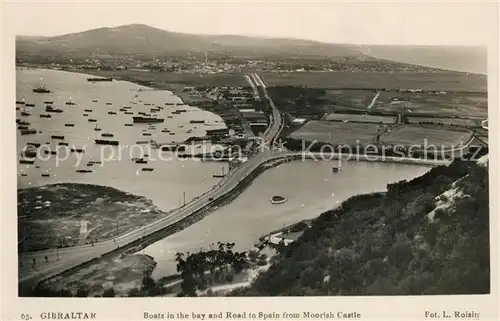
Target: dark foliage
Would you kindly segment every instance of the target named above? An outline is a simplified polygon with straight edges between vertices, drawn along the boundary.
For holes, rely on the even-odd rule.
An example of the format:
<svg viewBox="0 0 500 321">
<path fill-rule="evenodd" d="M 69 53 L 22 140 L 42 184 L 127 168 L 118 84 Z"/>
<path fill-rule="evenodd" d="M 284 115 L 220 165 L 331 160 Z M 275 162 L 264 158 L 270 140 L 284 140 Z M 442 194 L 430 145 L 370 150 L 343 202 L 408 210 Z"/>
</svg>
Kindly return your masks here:
<svg viewBox="0 0 500 321">
<path fill-rule="evenodd" d="M 456 161 L 452 165 L 436 167 L 424 175 L 413 180 L 389 184 L 387 193 L 379 193 L 352 197 L 339 208 L 327 212 L 318 217 L 297 242 L 293 243 L 280 253 L 277 262 L 265 273 L 259 276 L 250 288 L 236 290 L 230 295 L 245 296 L 362 295 L 476 294 L 490 293 L 488 169 L 471 162 Z M 436 208 L 436 198 L 445 199 L 443 191 L 458 190 L 462 196 L 453 199 L 454 206 L 444 207 L 435 213 L 433 220 L 427 215 Z"/>
</svg>

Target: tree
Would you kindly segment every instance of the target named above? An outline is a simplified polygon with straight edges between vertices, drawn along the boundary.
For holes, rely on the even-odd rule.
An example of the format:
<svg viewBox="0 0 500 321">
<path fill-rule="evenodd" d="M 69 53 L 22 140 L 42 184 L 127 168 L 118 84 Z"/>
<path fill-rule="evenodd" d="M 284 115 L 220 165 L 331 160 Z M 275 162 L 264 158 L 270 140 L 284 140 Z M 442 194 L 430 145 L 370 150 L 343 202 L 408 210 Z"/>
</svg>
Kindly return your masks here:
<svg viewBox="0 0 500 321">
<path fill-rule="evenodd" d="M 107 289 L 103 292 L 102 298 L 103 297 L 115 297 L 115 292 L 114 288 L 109 288 Z"/>
</svg>

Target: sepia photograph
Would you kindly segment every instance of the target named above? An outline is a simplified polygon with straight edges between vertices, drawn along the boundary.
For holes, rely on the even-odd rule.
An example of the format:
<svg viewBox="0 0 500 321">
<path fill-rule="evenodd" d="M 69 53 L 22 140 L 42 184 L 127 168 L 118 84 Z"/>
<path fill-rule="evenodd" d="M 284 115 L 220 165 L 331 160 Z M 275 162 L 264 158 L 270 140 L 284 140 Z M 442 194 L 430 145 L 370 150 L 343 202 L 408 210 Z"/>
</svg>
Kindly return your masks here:
<svg viewBox="0 0 500 321">
<path fill-rule="evenodd" d="M 490 203 L 489 109 L 499 109 L 489 103 L 489 24 L 474 24 L 468 19 L 496 18 L 497 3 L 385 3 L 387 16 L 379 3 L 136 2 L 40 2 L 10 4 L 14 51 L 15 73 L 15 97 L 1 112 L 12 126 L 12 149 L 1 157 L 15 159 L 16 168 L 10 169 L 18 205 L 10 210 L 12 224 L 3 227 L 17 236 L 17 296 L 23 298 L 108 298 L 394 296 L 487 295 L 499 292 L 492 282 L 492 251 L 497 251 L 498 226 L 492 225 Z M 452 318 L 480 320 L 480 312 L 457 308 L 449 312 Z M 361 318 L 354 312 L 335 312 L 335 318 Z M 159 318 L 145 313 L 144 319 Z M 299 317 L 316 318 L 306 313 Z"/>
</svg>

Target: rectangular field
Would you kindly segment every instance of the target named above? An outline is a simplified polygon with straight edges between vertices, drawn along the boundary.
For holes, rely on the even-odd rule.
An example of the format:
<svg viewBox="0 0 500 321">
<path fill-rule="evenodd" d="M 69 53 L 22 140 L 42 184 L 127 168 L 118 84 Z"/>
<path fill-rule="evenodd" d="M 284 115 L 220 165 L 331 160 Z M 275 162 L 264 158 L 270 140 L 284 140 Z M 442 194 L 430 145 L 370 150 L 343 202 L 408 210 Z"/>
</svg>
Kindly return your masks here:
<svg viewBox="0 0 500 321">
<path fill-rule="evenodd" d="M 344 144 L 349 145 L 363 145 L 375 143 L 374 142 L 375 137 L 379 130 L 379 125 L 367 123 L 349 123 L 325 121 L 310 121 L 298 130 L 292 133 L 289 137 L 293 139 L 312 142 L 313 141 L 317 141 L 334 145 L 340 145 Z"/>
<path fill-rule="evenodd" d="M 442 125 L 449 125 L 467 127 L 477 127 L 481 125 L 481 120 L 467 119 L 450 118 L 428 117 L 420 117 L 414 116 L 416 117 L 407 117 L 409 124 L 417 124 L 422 123 Z"/>
<path fill-rule="evenodd" d="M 472 136 L 472 131 L 460 128 L 446 128 L 430 125 L 406 125 L 397 127 L 380 137 L 380 141 L 385 144 L 392 145 L 417 146 L 434 145 L 438 147 L 452 147 L 469 142 Z"/>
<path fill-rule="evenodd" d="M 445 93 L 441 94 L 421 93 L 409 93 L 381 92 L 372 108 L 374 111 L 397 112 L 409 114 L 412 113 L 444 117 L 451 116 L 458 117 L 479 118 L 486 119 L 488 113 L 487 98 L 487 94 L 461 93 Z"/>
<path fill-rule="evenodd" d="M 397 121 L 395 116 L 379 116 L 375 115 L 355 114 L 330 113 L 332 114 L 325 114 L 322 120 L 329 121 L 338 121 L 368 123 L 374 123 L 393 124 Z"/>
<path fill-rule="evenodd" d="M 259 74 L 268 87 L 277 86 L 302 86 L 314 88 L 326 88 L 330 89 L 339 88 L 386 88 L 390 89 L 409 88 L 427 90 L 462 91 L 487 92 L 487 77 L 484 75 L 468 74 L 456 72 L 438 72 L 434 73 L 414 72 L 396 72 L 392 73 L 384 72 L 267 72 Z"/>
</svg>

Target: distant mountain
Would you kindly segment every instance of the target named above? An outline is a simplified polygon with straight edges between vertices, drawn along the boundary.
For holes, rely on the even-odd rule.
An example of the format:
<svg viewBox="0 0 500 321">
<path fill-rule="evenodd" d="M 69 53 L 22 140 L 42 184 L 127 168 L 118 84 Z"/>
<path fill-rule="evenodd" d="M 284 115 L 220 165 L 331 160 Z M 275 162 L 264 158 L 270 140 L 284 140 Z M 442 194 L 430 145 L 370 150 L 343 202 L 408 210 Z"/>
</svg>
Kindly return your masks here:
<svg viewBox="0 0 500 321">
<path fill-rule="evenodd" d="M 70 55 L 84 57 L 94 54 L 101 56 L 126 55 L 176 55 L 199 54 L 209 51 L 212 55 L 217 54 L 251 58 L 280 57 L 292 58 L 297 57 L 348 58 L 371 57 L 444 69 L 478 73 L 486 73 L 486 52 L 485 48 L 467 47 L 414 46 L 366 46 L 324 43 L 316 41 L 296 39 L 283 39 L 241 36 L 237 35 L 200 35 L 171 32 L 141 24 L 133 24 L 110 28 L 101 28 L 53 37 L 18 36 L 16 43 L 17 54 L 57 55 Z"/>
<path fill-rule="evenodd" d="M 140 24 L 133 24 L 112 28 L 102 28 L 76 33 L 53 37 L 40 38 L 18 37 L 16 44 L 17 53 L 78 54 L 87 55 L 93 53 L 107 55 L 142 54 L 144 55 L 196 53 L 208 51 L 215 53 L 219 53 L 239 55 L 253 55 L 258 54 L 262 56 L 275 55 L 304 56 L 349 57 L 363 56 L 359 51 L 351 46 L 345 45 L 330 44 L 306 40 L 282 39 L 272 39 L 226 35 L 201 35 L 187 34 L 167 31 Z"/>
<path fill-rule="evenodd" d="M 378 58 L 391 60 L 405 63 L 416 64 L 435 68 L 460 71 L 474 73 L 487 74 L 487 49 L 484 47 L 460 46 L 361 46 L 360 51 L 367 55 Z"/>
</svg>

